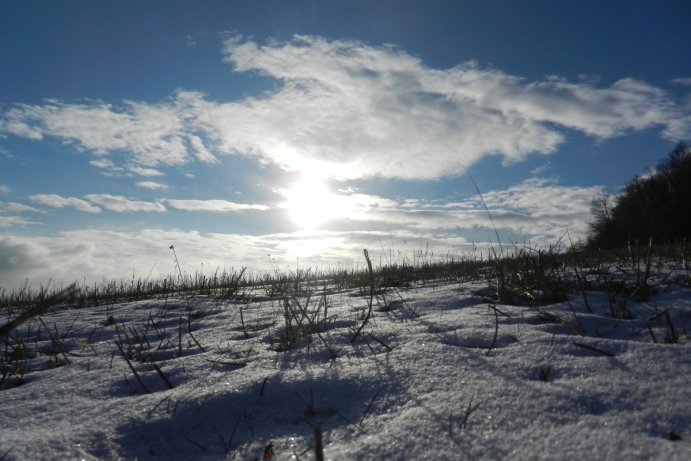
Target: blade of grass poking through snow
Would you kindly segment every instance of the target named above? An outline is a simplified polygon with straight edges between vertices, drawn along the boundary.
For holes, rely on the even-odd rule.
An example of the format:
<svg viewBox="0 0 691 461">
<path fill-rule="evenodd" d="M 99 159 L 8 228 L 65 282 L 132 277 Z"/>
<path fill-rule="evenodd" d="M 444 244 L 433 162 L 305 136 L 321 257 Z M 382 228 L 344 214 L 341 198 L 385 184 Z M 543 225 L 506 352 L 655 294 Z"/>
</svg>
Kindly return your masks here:
<svg viewBox="0 0 691 461">
<path fill-rule="evenodd" d="M 466 173 L 473 185 L 479 196 L 484 209 L 486 212 L 489 218 L 496 236 L 500 249 L 500 255 L 503 259 L 504 254 L 503 253 L 503 247 L 495 224 L 492 216 L 487 206 L 483 196 L 472 176 L 468 170 Z"/>
<path fill-rule="evenodd" d="M 172 245 L 168 248 L 173 251 L 175 263 L 177 268 L 180 280 L 181 283 L 183 280 L 183 276 L 177 255 L 175 250 L 174 245 Z"/>
<path fill-rule="evenodd" d="M 498 309 L 493 304 L 489 304 L 490 308 L 494 310 L 495 323 L 494 334 L 492 342 L 489 347 L 486 353 L 489 356 L 494 347 L 495 347 L 498 336 L 498 328 L 499 324 L 498 317 Z"/>
<path fill-rule="evenodd" d="M 0 327 L 0 336 L 6 335 L 19 326 L 24 323 L 32 317 L 36 315 L 40 315 L 53 305 L 75 297 L 77 290 L 76 282 L 56 294 L 46 299 L 42 300 L 35 305 L 27 309 L 15 319 Z"/>
<path fill-rule="evenodd" d="M 368 268 L 370 283 L 370 295 L 368 305 L 368 310 L 365 318 L 362 323 L 358 329 L 354 334 L 351 340 L 351 344 L 353 344 L 362 330 L 369 320 L 372 312 L 373 303 L 375 288 L 375 283 L 374 274 L 370 258 L 367 249 L 363 249 L 364 255 L 366 260 Z"/>
<path fill-rule="evenodd" d="M 471 415 L 478 409 L 480 405 L 479 403 L 474 405 L 473 404 L 473 398 L 471 398 L 466 408 L 466 409 L 463 420 L 460 424 L 461 429 L 466 429 Z"/>
</svg>

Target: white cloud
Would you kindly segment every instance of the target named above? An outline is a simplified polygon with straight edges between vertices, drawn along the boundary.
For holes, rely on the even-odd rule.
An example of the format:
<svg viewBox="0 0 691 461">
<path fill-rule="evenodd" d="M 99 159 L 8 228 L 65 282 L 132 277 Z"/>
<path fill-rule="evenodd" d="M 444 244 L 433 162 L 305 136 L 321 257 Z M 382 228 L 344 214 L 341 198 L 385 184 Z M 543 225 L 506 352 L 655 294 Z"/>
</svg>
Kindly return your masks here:
<svg viewBox="0 0 691 461">
<path fill-rule="evenodd" d="M 543 174 L 550 170 L 551 166 L 549 163 L 545 163 L 531 170 L 531 174 L 535 176 L 538 176 Z"/>
<path fill-rule="evenodd" d="M 672 83 L 683 86 L 691 86 L 691 78 L 677 78 L 672 80 Z"/>
<path fill-rule="evenodd" d="M 242 204 L 224 200 L 186 200 L 166 199 L 165 203 L 172 208 L 188 211 L 202 211 L 222 213 L 236 212 L 250 210 L 258 210 L 262 211 L 270 209 L 269 207 L 264 205 L 248 204 Z"/>
<path fill-rule="evenodd" d="M 189 137 L 190 143 L 192 148 L 195 153 L 196 158 L 203 163 L 212 164 L 218 163 L 218 159 L 214 155 L 208 151 L 201 138 L 193 135 Z"/>
<path fill-rule="evenodd" d="M 115 165 L 113 161 L 109 159 L 105 158 L 97 158 L 99 159 L 90 160 L 89 163 L 93 166 L 97 168 L 106 169 L 110 169 L 114 167 Z"/>
<path fill-rule="evenodd" d="M 163 173 L 153 168 L 144 168 L 139 166 L 133 165 L 129 165 L 128 170 L 136 175 L 148 177 L 163 176 Z"/>
<path fill-rule="evenodd" d="M 671 140 L 677 141 L 682 140 L 691 139 L 691 114 L 682 116 L 670 122 L 664 132 L 665 136 Z M 689 106 L 691 109 L 691 102 Z"/>
<path fill-rule="evenodd" d="M 42 205 L 57 208 L 72 207 L 80 211 L 91 213 L 97 213 L 101 212 L 101 209 L 84 200 L 73 197 L 63 197 L 57 194 L 37 194 L 30 197 L 31 200 Z"/>
<path fill-rule="evenodd" d="M 166 184 L 159 183 L 152 181 L 141 181 L 136 184 L 140 187 L 152 190 L 164 190 L 168 189 L 169 186 L 165 185 Z"/>
<path fill-rule="evenodd" d="M 520 160 L 530 153 L 551 153 L 565 138 L 553 125 L 576 130 L 601 138 L 617 136 L 629 130 L 639 130 L 658 125 L 665 127 L 678 117 L 680 110 L 662 90 L 632 79 L 623 79 L 608 88 L 599 89 L 587 83 L 571 83 L 554 77 L 532 83 L 496 70 L 483 70 L 472 64 L 441 70 L 426 67 L 420 60 L 392 47 L 372 47 L 349 41 L 328 41 L 314 37 L 298 37 L 289 43 L 270 43 L 265 46 L 235 38 L 225 42 L 226 59 L 239 71 L 253 70 L 283 81 L 283 87 L 270 96 L 237 104 L 208 105 L 200 118 L 215 130 L 224 149 L 259 153 L 277 163 L 291 167 L 321 169 L 334 176 L 382 175 L 409 178 L 427 178 L 459 173 L 485 155 L 499 153 L 508 161 Z"/>
<path fill-rule="evenodd" d="M 536 217 L 589 212 L 591 199 L 603 190 L 601 186 L 581 187 L 560 186 L 555 179 L 541 178 L 533 178 L 523 181 L 517 185 L 501 191 L 491 191 L 483 194 L 484 201 L 490 209 L 495 207 L 502 208 L 510 208 L 526 212 Z"/>
<path fill-rule="evenodd" d="M 11 189 L 10 187 L 6 185 L 0 184 L 0 193 L 8 193 L 12 190 Z"/>
<path fill-rule="evenodd" d="M 590 77 L 574 83 L 555 76 L 532 82 L 494 69 L 483 69 L 471 62 L 448 69 L 434 69 L 404 51 L 390 46 L 371 46 L 355 41 L 329 41 L 320 37 L 298 36 L 287 42 L 272 41 L 263 45 L 237 37 L 224 41 L 224 58 L 238 72 L 256 72 L 278 80 L 275 91 L 235 102 L 216 102 L 195 91 L 180 91 L 163 103 L 150 104 L 127 101 L 117 107 L 97 100 L 74 105 L 52 100 L 36 106 L 17 104 L 0 116 L 0 131 L 33 139 L 52 136 L 101 156 L 123 151 L 137 174 L 153 173 L 158 166 L 179 166 L 193 161 L 214 164 L 220 154 L 247 156 L 294 170 L 302 170 L 338 178 L 355 178 L 372 176 L 425 179 L 458 174 L 487 155 L 502 155 L 505 162 L 519 161 L 531 154 L 551 154 L 565 139 L 563 129 L 574 130 L 603 140 L 630 132 L 659 126 L 662 136 L 676 140 L 691 133 L 691 109 L 677 103 L 663 89 L 626 77 L 607 87 L 597 87 L 598 82 Z"/>
<path fill-rule="evenodd" d="M 166 210 L 162 204 L 157 202 L 152 202 L 132 200 L 123 196 L 106 194 L 90 194 L 85 196 L 86 199 L 101 206 L 106 209 L 117 212 L 165 212 Z"/>
<path fill-rule="evenodd" d="M 125 151 L 139 164 L 151 167 L 159 165 L 181 165 L 190 160 L 185 146 L 184 113 L 172 104 L 148 104 L 126 101 L 122 107 L 116 108 L 109 104 L 96 101 L 79 104 L 68 104 L 51 99 L 45 105 L 37 106 L 19 104 L 5 113 L 0 122 L 0 130 L 19 136 L 35 139 L 41 139 L 45 136 L 57 137 L 68 143 L 74 143 L 79 150 L 87 150 L 102 156 L 113 151 Z"/>
</svg>

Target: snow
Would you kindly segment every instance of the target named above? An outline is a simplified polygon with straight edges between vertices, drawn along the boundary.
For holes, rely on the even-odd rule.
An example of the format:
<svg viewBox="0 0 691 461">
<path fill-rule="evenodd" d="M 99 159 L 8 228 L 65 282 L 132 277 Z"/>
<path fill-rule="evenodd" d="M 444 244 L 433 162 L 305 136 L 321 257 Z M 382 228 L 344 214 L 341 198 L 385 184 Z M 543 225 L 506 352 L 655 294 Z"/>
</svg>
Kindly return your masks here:
<svg viewBox="0 0 691 461">
<path fill-rule="evenodd" d="M 239 299 L 221 301 L 199 297 L 157 299 L 76 309 L 57 306 L 19 327 L 9 339 L 24 343 L 27 356 L 21 360 L 24 384 L 0 390 L 0 460 L 102 459 L 157 459 L 240 460 L 261 459 L 266 445 L 273 444 L 274 459 L 314 459 L 314 427 L 322 429 L 325 459 L 389 460 L 398 459 L 567 459 L 691 460 L 691 360 L 688 329 L 691 318 L 691 292 L 681 275 L 667 278 L 650 300 L 626 299 L 630 319 L 612 316 L 611 296 L 601 289 L 586 292 L 590 313 L 581 293 L 573 292 L 566 301 L 537 307 L 495 304 L 486 298 L 486 284 L 470 281 L 422 283 L 403 288 L 388 288 L 355 342 L 350 343 L 368 308 L 369 290 L 324 291 L 314 287 L 309 303 L 303 292 L 285 297 L 293 308 L 298 305 L 318 314 L 305 333 L 284 344 L 284 299 L 273 299 L 259 290 Z M 145 392 L 117 346 L 121 345 L 149 393 Z M 663 342 L 670 332 L 665 311 L 675 328 L 677 343 Z"/>
</svg>

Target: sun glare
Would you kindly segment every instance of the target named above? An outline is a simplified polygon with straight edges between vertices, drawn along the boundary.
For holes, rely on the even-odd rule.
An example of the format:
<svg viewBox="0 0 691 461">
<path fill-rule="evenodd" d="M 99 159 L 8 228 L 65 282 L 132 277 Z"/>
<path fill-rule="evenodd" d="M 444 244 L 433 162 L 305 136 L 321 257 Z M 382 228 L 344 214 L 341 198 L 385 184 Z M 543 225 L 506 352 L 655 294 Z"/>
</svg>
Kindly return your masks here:
<svg viewBox="0 0 691 461">
<path fill-rule="evenodd" d="M 343 214 L 342 206 L 339 202 L 338 197 L 331 193 L 324 183 L 318 178 L 311 176 L 305 176 L 295 184 L 292 188 L 285 192 L 286 199 L 285 206 L 292 220 L 302 228 L 308 230 L 317 228 L 328 220 Z"/>
</svg>

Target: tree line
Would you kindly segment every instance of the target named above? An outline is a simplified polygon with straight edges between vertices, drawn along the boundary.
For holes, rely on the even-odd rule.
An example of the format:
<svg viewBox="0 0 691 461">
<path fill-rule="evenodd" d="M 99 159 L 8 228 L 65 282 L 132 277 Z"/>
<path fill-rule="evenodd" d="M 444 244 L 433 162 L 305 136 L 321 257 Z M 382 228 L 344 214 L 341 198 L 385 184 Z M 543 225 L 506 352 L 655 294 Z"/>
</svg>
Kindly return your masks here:
<svg viewBox="0 0 691 461">
<path fill-rule="evenodd" d="M 615 197 L 603 193 L 594 198 L 591 204 L 591 219 L 587 246 L 592 249 L 605 248 L 619 248 L 631 243 L 647 244 L 651 238 L 655 244 L 678 243 L 691 237 L 691 148 L 681 141 L 654 169 L 650 169 L 643 175 L 635 177 L 627 182 L 622 192 Z"/>
</svg>

